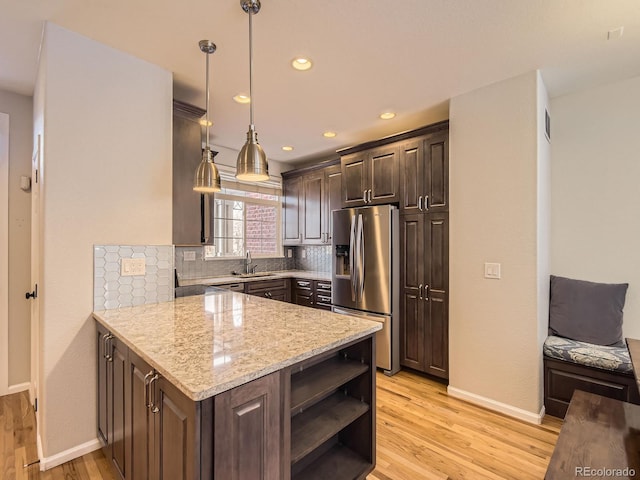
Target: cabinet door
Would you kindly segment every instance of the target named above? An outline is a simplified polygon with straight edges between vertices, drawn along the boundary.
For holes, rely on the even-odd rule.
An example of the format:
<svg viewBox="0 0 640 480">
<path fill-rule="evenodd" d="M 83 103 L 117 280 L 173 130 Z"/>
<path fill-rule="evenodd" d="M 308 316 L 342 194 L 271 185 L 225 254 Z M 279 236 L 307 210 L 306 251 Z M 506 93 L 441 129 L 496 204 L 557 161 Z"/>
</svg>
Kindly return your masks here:
<svg viewBox="0 0 640 480">
<path fill-rule="evenodd" d="M 101 324 L 97 324 L 97 341 L 96 345 L 97 351 L 97 408 L 98 412 L 97 419 L 97 431 L 100 442 L 105 450 L 105 456 L 108 456 L 107 447 L 109 444 L 109 413 L 108 403 L 109 393 L 109 379 L 110 366 L 106 356 L 106 345 L 105 338 L 109 333 Z"/>
<path fill-rule="evenodd" d="M 120 478 L 124 479 L 129 456 L 127 452 L 126 443 L 127 430 L 126 425 L 126 400 L 125 389 L 127 380 L 127 363 L 128 349 L 121 341 L 114 337 L 110 340 L 111 370 L 110 413 L 110 440 L 111 446 L 109 459 Z"/>
<path fill-rule="evenodd" d="M 284 179 L 283 184 L 283 203 L 284 243 L 287 245 L 297 244 L 301 243 L 302 238 L 301 233 L 301 199 L 303 190 L 302 177 L 298 176 Z"/>
<path fill-rule="evenodd" d="M 449 337 L 448 332 L 448 258 L 449 254 L 448 239 L 448 214 L 444 213 L 424 215 L 426 220 L 424 249 L 426 253 L 425 266 L 427 273 L 428 288 L 424 297 L 426 354 L 425 365 L 427 373 L 443 378 L 448 378 L 448 341 Z"/>
<path fill-rule="evenodd" d="M 302 219 L 303 228 L 302 233 L 302 239 L 304 244 L 320 244 L 324 243 L 324 238 L 325 212 L 322 206 L 322 202 L 325 195 L 324 180 L 324 172 L 319 171 L 302 176 L 303 186 Z"/>
<path fill-rule="evenodd" d="M 194 480 L 200 478 L 201 443 L 195 444 L 199 432 L 196 432 L 196 421 L 198 404 L 188 398 L 163 377 L 159 376 L 157 380 L 153 382 L 150 389 L 153 403 L 157 409 L 152 415 L 154 431 L 154 451 L 151 478 L 159 480 Z M 209 451 L 204 455 L 210 455 Z"/>
<path fill-rule="evenodd" d="M 424 178 L 425 174 L 424 155 L 424 137 L 402 143 L 400 150 L 400 166 L 401 192 L 400 211 L 406 213 L 418 212 L 423 205 L 424 197 Z"/>
<path fill-rule="evenodd" d="M 421 194 L 426 197 L 425 204 L 425 210 L 429 212 L 443 212 L 448 211 L 449 171 L 448 140 L 448 130 L 429 135 L 425 140 L 425 153 L 424 190 Z"/>
<path fill-rule="evenodd" d="M 381 147 L 370 152 L 368 175 L 369 175 L 369 200 L 368 204 L 386 204 L 399 201 L 399 144 L 393 144 L 387 146 Z"/>
<path fill-rule="evenodd" d="M 153 454 L 153 435 L 151 419 L 151 415 L 147 406 L 147 383 L 154 372 L 150 365 L 133 352 L 129 352 L 127 394 L 127 412 L 129 416 L 127 422 L 129 444 L 127 448 L 130 453 L 130 458 L 128 464 L 128 479 L 149 479 L 150 458 Z"/>
<path fill-rule="evenodd" d="M 342 182 L 342 207 L 344 208 L 365 205 L 366 192 L 368 189 L 368 161 L 367 163 L 368 151 L 347 155 L 341 158 Z"/>
<path fill-rule="evenodd" d="M 326 243 L 330 244 L 332 241 L 333 228 L 332 230 L 332 211 L 337 210 L 342 208 L 342 173 L 340 164 L 325 168 L 324 172 L 325 176 L 325 196 L 324 207 L 326 212 L 325 217 L 325 221 Z"/>
<path fill-rule="evenodd" d="M 423 249 L 424 215 L 419 213 L 401 215 L 400 221 L 401 229 L 400 235 L 401 275 L 401 315 L 400 332 L 401 346 L 400 350 L 401 365 L 423 371 L 425 367 L 425 332 L 424 309 L 424 262 Z"/>
<path fill-rule="evenodd" d="M 279 480 L 283 474 L 281 467 L 282 443 L 280 425 L 283 413 L 281 408 L 280 387 L 280 372 L 276 372 L 223 393 L 215 397 L 214 458 L 214 478 L 229 480 Z"/>
</svg>

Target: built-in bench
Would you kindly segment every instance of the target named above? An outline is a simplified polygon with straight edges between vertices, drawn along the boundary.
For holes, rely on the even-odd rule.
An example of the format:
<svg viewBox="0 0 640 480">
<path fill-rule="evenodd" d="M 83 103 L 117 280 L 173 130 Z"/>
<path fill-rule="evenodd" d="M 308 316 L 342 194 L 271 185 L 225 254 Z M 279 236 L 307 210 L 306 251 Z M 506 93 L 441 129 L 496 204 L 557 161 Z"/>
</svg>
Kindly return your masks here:
<svg viewBox="0 0 640 480">
<path fill-rule="evenodd" d="M 607 347 L 556 336 L 549 336 L 543 346 L 544 372 L 544 403 L 546 413 L 563 419 L 575 390 L 580 390 L 623 401 L 640 404 L 640 397 L 634 375 L 628 349 L 624 343 Z"/>
</svg>

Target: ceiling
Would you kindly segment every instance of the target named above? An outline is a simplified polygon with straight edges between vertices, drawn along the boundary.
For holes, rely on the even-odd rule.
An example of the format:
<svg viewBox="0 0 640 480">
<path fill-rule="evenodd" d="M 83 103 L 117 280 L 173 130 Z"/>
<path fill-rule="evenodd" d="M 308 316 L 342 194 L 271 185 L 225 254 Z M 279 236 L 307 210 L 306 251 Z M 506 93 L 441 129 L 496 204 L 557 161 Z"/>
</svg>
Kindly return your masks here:
<svg viewBox="0 0 640 480">
<path fill-rule="evenodd" d="M 448 99 L 488 84 L 540 68 L 551 97 L 640 74 L 640 0 L 305 0 L 263 0 L 262 10 L 253 18 L 255 123 L 260 142 L 270 159 L 298 163 L 328 156 L 337 149 L 425 125 L 448 117 Z M 198 40 L 210 39 L 218 45 L 211 59 L 211 108 L 213 144 L 238 150 L 244 142 L 249 120 L 249 106 L 235 103 L 231 97 L 241 92 L 248 94 L 248 18 L 236 0 L 0 0 L 0 88 L 28 95 L 33 93 L 43 21 L 47 20 L 174 72 L 174 97 L 204 108 L 205 57 L 198 47 Z M 314 61 L 313 69 L 301 73 L 290 67 L 291 60 L 302 54 Z M 624 25 L 624 35 L 616 40 L 607 40 L 607 32 Z M 398 114 L 393 120 L 380 120 L 377 115 L 389 109 Z M 328 129 L 338 133 L 332 140 L 321 136 Z M 293 152 L 281 151 L 284 144 L 294 146 Z"/>
</svg>

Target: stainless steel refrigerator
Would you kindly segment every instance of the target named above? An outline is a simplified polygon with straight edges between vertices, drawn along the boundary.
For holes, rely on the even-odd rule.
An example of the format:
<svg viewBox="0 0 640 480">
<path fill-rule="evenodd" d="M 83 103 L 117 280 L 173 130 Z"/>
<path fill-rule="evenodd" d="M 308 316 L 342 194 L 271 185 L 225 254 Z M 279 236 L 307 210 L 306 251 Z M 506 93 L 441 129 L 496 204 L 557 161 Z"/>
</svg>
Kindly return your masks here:
<svg viewBox="0 0 640 480">
<path fill-rule="evenodd" d="M 376 334 L 376 365 L 389 375 L 395 374 L 399 369 L 399 251 L 398 210 L 392 205 L 375 206 L 332 211 L 333 236 L 332 241 L 332 303 L 334 312 L 364 317 L 382 323 L 384 328 Z"/>
</svg>

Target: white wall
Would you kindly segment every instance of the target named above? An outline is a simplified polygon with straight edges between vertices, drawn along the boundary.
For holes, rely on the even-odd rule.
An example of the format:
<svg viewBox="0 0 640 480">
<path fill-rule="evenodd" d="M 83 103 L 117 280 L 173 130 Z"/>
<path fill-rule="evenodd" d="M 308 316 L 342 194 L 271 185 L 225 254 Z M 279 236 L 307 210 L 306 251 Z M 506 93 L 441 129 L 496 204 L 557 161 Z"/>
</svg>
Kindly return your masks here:
<svg viewBox="0 0 640 480">
<path fill-rule="evenodd" d="M 538 421 L 542 406 L 540 324 L 544 315 L 539 304 L 540 274 L 544 275 L 544 235 L 538 232 L 539 192 L 545 192 L 538 184 L 538 86 L 540 79 L 536 71 L 458 96 L 450 102 L 450 393 L 531 421 Z M 485 262 L 498 262 L 502 268 L 502 280 L 491 280 L 483 278 Z"/>
<path fill-rule="evenodd" d="M 640 76 L 627 80 L 552 99 L 552 178 L 551 187 L 553 207 L 552 216 L 551 270 L 553 274 L 598 282 L 617 283 L 628 282 L 623 330 L 625 336 L 640 338 L 640 136 Z"/>
<path fill-rule="evenodd" d="M 43 134 L 43 167 L 41 188 L 44 208 L 42 221 L 43 245 L 41 296 L 41 330 L 40 433 L 46 466 L 53 466 L 96 446 L 96 378 L 95 325 L 90 316 L 93 304 L 93 244 L 171 244 L 172 210 L 171 124 L 172 106 L 172 78 L 170 73 L 158 67 L 51 24 L 47 24 L 38 75 L 34 113 L 35 134 Z"/>
<path fill-rule="evenodd" d="M 9 316 L 8 345 L 8 382 L 10 386 L 19 385 L 29 381 L 30 371 L 30 339 L 30 306 L 23 294 L 30 290 L 30 220 L 31 198 L 30 194 L 21 190 L 19 184 L 21 175 L 31 176 L 32 136 L 32 98 L 0 90 L 0 111 L 10 115 L 9 150 L 9 184 L 8 188 L 9 200 L 9 262 L 8 307 Z"/>
</svg>

